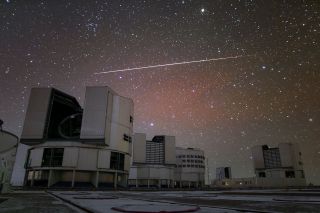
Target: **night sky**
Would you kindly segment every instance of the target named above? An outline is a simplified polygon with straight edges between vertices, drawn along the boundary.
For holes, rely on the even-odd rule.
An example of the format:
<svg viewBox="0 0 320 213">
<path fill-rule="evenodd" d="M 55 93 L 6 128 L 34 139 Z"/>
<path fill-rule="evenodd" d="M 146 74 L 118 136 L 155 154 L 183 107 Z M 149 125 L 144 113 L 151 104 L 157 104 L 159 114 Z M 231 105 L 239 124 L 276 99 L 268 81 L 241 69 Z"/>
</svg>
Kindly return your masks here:
<svg viewBox="0 0 320 213">
<path fill-rule="evenodd" d="M 131 97 L 135 102 L 134 132 L 146 132 L 149 138 L 156 134 L 175 135 L 177 146 L 194 147 L 204 149 L 209 160 L 210 178 L 215 177 L 215 168 L 221 166 L 231 166 L 234 177 L 246 177 L 254 175 L 250 147 L 259 144 L 276 145 L 281 142 L 298 142 L 301 148 L 308 182 L 320 184 L 320 6 L 320 1 L 316 0 L 305 1 L 287 0 L 262 1 L 244 0 L 233 1 L 221 0 L 152 0 L 102 1 L 80 0 L 69 1 L 57 0 L 44 1 L 28 0 L 0 0 L 0 118 L 5 121 L 4 128 L 20 136 L 31 87 L 55 87 L 77 97 L 82 105 L 86 85 L 107 85 L 123 96 Z M 217 61 L 97 75 L 93 73 L 127 68 L 196 60 L 226 57 L 244 55 L 240 58 Z"/>
</svg>

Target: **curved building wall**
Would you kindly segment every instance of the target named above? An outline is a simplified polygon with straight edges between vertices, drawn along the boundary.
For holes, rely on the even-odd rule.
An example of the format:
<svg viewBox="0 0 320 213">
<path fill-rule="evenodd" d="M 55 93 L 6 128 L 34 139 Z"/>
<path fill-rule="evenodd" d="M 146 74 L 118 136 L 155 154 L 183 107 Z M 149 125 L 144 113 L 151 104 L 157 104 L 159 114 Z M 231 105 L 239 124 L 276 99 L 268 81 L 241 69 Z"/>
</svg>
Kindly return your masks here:
<svg viewBox="0 0 320 213">
<path fill-rule="evenodd" d="M 17 146 L 18 140 L 17 136 L 14 135 L 8 132 L 1 130 L 0 131 L 0 193 L 6 193 L 9 191 L 10 181 L 12 173 L 15 160 Z"/>
<path fill-rule="evenodd" d="M 113 187 L 126 185 L 123 181 L 121 182 L 115 181 L 115 179 L 122 179 L 126 181 L 130 167 L 130 154 L 117 150 L 78 143 L 79 142 L 48 142 L 35 146 L 29 150 L 29 154 L 26 164 L 27 174 L 26 185 L 35 186 L 41 186 L 48 187 L 56 185 L 75 187 L 78 185 L 91 185 L 96 187 L 103 186 L 109 186 Z M 102 178 L 107 175 L 110 178 Z"/>
<path fill-rule="evenodd" d="M 176 162 L 177 166 L 176 167 L 175 174 L 176 186 L 179 187 L 198 187 L 204 185 L 205 173 L 205 158 L 204 153 L 203 151 L 199 149 L 187 148 L 188 149 L 177 147 L 176 150 Z"/>
</svg>

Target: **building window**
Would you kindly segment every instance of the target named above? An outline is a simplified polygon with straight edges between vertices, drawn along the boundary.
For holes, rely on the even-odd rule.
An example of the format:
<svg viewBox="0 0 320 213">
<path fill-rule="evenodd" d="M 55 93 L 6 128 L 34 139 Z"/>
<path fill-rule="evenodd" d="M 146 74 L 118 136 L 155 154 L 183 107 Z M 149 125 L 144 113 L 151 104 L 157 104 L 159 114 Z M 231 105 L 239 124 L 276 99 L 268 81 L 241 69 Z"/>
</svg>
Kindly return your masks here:
<svg viewBox="0 0 320 213">
<path fill-rule="evenodd" d="M 24 168 L 25 168 L 25 169 L 30 167 L 31 163 L 30 158 L 30 154 L 31 150 L 29 148 L 27 155 L 27 157 Z"/>
<path fill-rule="evenodd" d="M 110 163 L 110 169 L 119 170 L 124 170 L 124 161 L 125 155 L 121 153 L 115 152 L 111 152 Z"/>
<path fill-rule="evenodd" d="M 125 141 L 129 141 L 129 136 L 125 134 L 123 136 L 123 140 Z"/>
<path fill-rule="evenodd" d="M 258 175 L 260 177 L 264 177 L 262 178 L 266 177 L 266 173 L 264 172 L 259 172 Z"/>
<path fill-rule="evenodd" d="M 285 171 L 286 178 L 295 178 L 295 172 L 293 171 Z"/>
<path fill-rule="evenodd" d="M 133 118 L 134 117 L 130 116 L 130 123 L 133 123 Z"/>
<path fill-rule="evenodd" d="M 281 162 L 280 153 L 278 148 L 265 148 L 263 151 L 264 163 L 266 168 L 277 168 L 281 167 Z"/>
<path fill-rule="evenodd" d="M 60 167 L 62 166 L 64 150 L 63 148 L 45 148 L 43 153 L 42 162 L 42 167 Z"/>
</svg>

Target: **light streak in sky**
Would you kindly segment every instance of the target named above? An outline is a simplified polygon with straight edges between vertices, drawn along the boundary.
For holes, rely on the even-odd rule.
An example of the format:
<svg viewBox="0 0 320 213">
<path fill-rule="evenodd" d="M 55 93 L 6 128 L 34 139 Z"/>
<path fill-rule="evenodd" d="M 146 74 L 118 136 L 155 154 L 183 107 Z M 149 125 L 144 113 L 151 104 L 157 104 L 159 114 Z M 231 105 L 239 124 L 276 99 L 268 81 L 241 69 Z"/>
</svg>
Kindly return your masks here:
<svg viewBox="0 0 320 213">
<path fill-rule="evenodd" d="M 237 56 L 233 56 L 217 58 L 206 59 L 190 61 L 177 62 L 173 63 L 163 64 L 154 65 L 139 67 L 134 68 L 130 68 L 114 70 L 99 72 L 93 73 L 96 75 L 112 73 L 123 72 L 138 70 L 148 69 L 153 68 L 165 67 L 172 66 L 188 64 L 199 63 L 214 61 L 227 60 L 231 59 L 235 59 L 243 57 L 248 57 L 252 55 L 239 55 Z"/>
</svg>

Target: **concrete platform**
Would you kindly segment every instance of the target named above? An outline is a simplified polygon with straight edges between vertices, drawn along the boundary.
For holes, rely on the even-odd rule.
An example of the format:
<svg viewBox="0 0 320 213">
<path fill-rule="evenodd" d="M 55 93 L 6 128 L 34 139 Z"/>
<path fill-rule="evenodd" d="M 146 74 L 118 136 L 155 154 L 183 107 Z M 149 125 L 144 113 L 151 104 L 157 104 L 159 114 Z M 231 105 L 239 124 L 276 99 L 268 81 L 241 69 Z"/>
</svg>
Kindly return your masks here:
<svg viewBox="0 0 320 213">
<path fill-rule="evenodd" d="M 21 212 L 25 213 L 34 212 L 61 212 L 65 213 L 74 212 L 86 212 L 109 213 L 124 212 L 155 213 L 164 212 L 168 213 L 185 212 L 208 213 L 221 213 L 248 212 L 271 213 L 278 212 L 291 213 L 300 212 L 298 213 L 320 212 L 320 196 L 313 192 L 297 192 L 284 192 L 281 190 L 244 190 L 242 191 L 205 191 L 157 191 L 153 192 L 117 191 L 63 191 L 39 192 L 21 191 L 16 193 L 0 196 L 0 200 L 8 199 L 0 204 L 0 212 Z"/>
</svg>

